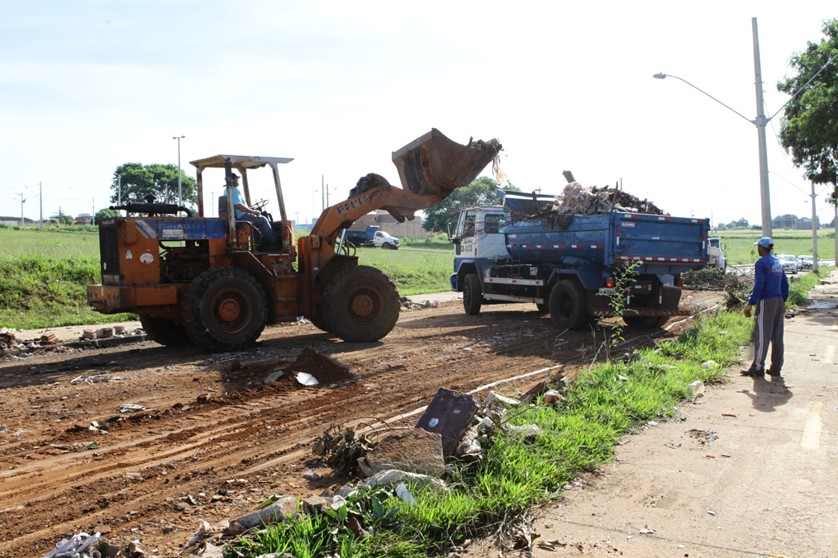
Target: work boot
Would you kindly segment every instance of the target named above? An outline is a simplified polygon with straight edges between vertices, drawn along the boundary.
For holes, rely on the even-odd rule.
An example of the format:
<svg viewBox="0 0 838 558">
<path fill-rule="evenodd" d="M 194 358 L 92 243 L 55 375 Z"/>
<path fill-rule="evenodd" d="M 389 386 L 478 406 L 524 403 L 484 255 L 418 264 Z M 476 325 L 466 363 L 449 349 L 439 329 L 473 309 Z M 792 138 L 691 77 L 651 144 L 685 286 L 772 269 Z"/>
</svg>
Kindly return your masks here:
<svg viewBox="0 0 838 558">
<path fill-rule="evenodd" d="M 754 377 L 759 378 L 764 377 L 764 372 L 752 367 L 748 369 L 741 371 L 742 376 Z"/>
<path fill-rule="evenodd" d="M 772 368 L 770 368 L 767 372 L 768 375 L 774 378 L 779 378 L 781 377 L 781 373 L 779 369 L 776 370 Z"/>
</svg>

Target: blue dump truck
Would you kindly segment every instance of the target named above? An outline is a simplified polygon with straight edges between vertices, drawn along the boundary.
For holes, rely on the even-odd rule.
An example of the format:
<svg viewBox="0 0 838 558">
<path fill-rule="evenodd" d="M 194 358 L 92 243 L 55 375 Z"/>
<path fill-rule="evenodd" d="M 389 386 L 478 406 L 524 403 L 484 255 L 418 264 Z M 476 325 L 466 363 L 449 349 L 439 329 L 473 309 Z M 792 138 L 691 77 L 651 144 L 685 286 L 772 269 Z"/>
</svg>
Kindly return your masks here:
<svg viewBox="0 0 838 558">
<path fill-rule="evenodd" d="M 455 245 L 454 272 L 451 276 L 452 290 L 462 292 L 465 313 L 476 316 L 484 304 L 529 302 L 535 304 L 542 314 L 549 313 L 553 324 L 560 329 L 583 329 L 598 318 L 619 315 L 631 327 L 655 327 L 663 325 L 671 316 L 685 314 L 679 307 L 684 272 L 707 267 L 709 220 L 611 210 L 605 213 L 580 215 L 559 215 L 543 211 L 544 203 L 534 195 L 515 200 L 508 194 L 503 206 L 474 208 L 461 211 L 451 238 Z"/>
</svg>

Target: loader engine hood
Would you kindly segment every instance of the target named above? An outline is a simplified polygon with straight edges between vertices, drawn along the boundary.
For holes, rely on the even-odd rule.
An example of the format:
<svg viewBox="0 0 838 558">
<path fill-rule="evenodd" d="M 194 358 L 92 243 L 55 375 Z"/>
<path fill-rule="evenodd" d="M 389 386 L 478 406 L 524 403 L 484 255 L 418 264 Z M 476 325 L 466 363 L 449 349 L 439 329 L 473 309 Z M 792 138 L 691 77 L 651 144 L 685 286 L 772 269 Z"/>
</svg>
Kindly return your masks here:
<svg viewBox="0 0 838 558">
<path fill-rule="evenodd" d="M 465 146 L 453 141 L 435 128 L 391 154 L 392 160 L 397 168 L 403 188 L 417 195 L 424 196 L 437 195 L 442 201 L 456 188 L 470 184 L 491 161 L 495 158 L 502 148 L 497 139 L 471 141 Z"/>
</svg>

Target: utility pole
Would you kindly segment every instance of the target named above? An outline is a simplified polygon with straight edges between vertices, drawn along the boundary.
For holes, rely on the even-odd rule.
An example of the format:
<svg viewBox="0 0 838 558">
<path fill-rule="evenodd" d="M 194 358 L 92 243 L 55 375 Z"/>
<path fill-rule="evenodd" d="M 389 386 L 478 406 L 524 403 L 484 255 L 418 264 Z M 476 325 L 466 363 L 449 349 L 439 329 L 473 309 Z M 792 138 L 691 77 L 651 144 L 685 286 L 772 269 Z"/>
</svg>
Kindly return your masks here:
<svg viewBox="0 0 838 558">
<path fill-rule="evenodd" d="M 816 201 L 815 183 L 811 180 L 811 210 L 812 232 L 812 243 L 813 271 L 817 272 L 819 268 L 818 263 L 818 240 L 817 236 L 818 230 L 817 222 Z"/>
<path fill-rule="evenodd" d="M 175 136 L 171 139 L 177 140 L 178 162 L 178 204 L 183 205 L 182 191 L 181 178 L 181 159 L 180 140 L 185 138 L 185 134 L 181 136 Z"/>
<path fill-rule="evenodd" d="M 321 175 L 321 213 L 325 210 L 326 206 L 326 197 L 325 190 L 324 175 Z"/>
<path fill-rule="evenodd" d="M 755 78 L 757 113 L 754 123 L 757 127 L 758 137 L 761 206 L 762 236 L 772 237 L 772 228 L 768 171 L 766 134 L 765 129 L 769 119 L 766 119 L 764 111 L 763 86 L 762 80 L 758 37 L 757 18 L 752 17 Z"/>
<path fill-rule="evenodd" d="M 25 194 L 21 193 L 17 195 L 20 197 L 21 208 L 21 212 L 20 227 L 22 229 L 24 225 L 24 220 L 23 205 L 25 202 L 24 195 Z"/>
<path fill-rule="evenodd" d="M 43 214 L 43 203 L 42 186 L 42 182 L 39 182 L 39 229 L 42 233 L 43 229 L 43 221 L 44 223 Z"/>
</svg>

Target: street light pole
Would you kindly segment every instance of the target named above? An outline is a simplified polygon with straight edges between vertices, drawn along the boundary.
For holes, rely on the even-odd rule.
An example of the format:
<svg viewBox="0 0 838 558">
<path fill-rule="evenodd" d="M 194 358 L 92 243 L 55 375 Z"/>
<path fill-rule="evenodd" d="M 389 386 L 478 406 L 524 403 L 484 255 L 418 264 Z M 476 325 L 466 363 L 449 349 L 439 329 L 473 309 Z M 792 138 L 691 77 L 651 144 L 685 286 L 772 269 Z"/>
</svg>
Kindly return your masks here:
<svg viewBox="0 0 838 558">
<path fill-rule="evenodd" d="M 758 136 L 759 161 L 762 228 L 762 236 L 772 237 L 772 228 L 767 158 L 766 127 L 768 120 L 765 115 L 764 110 L 763 87 L 759 49 L 757 22 L 755 16 L 752 20 L 754 58 L 757 116 L 754 123 L 757 128 Z"/>
<path fill-rule="evenodd" d="M 185 134 L 181 136 L 175 136 L 171 138 L 177 140 L 178 160 L 178 199 L 179 205 L 183 205 L 182 191 L 181 178 L 181 161 L 180 140 L 185 138 Z"/>
<path fill-rule="evenodd" d="M 757 114 L 756 118 L 752 120 L 737 111 L 708 93 L 684 79 L 670 74 L 657 73 L 652 76 L 657 79 L 663 79 L 667 77 L 678 79 L 707 96 L 752 124 L 756 126 L 758 135 L 759 171 L 760 181 L 762 236 L 772 237 L 772 228 L 767 159 L 767 147 L 765 131 L 766 126 L 776 114 L 768 118 L 764 115 L 763 87 L 758 43 L 757 22 L 756 18 L 752 18 L 754 53 Z"/>
</svg>

